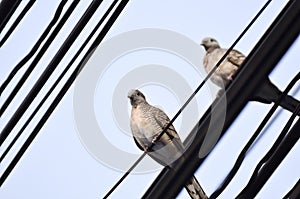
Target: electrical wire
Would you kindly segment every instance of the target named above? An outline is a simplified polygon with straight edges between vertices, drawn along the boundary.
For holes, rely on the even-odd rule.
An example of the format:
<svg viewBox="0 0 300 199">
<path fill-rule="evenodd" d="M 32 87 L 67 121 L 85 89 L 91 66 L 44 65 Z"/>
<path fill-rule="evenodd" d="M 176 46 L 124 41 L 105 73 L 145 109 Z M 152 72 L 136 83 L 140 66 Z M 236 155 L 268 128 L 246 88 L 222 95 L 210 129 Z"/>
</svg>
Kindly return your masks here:
<svg viewBox="0 0 300 199">
<path fill-rule="evenodd" d="M 278 152 L 280 148 L 284 148 L 284 153 L 288 153 L 289 151 L 297 141 L 299 138 L 300 118 L 294 127 L 299 130 L 295 132 L 293 128 L 293 131 L 288 133 L 289 130 L 292 125 L 292 124 L 300 110 L 300 103 L 296 108 L 292 115 L 289 119 L 284 128 L 282 131 L 274 144 L 264 157 L 261 160 L 255 169 L 254 173 L 252 174 L 251 178 L 245 187 L 236 198 L 253 198 L 262 187 L 268 178 L 271 174 L 269 173 L 273 173 L 276 168 L 273 167 L 275 167 L 273 162 L 275 158 L 278 164 L 278 166 L 285 156 L 286 155 L 283 155 L 277 158 L 276 156 L 276 152 Z M 267 168 L 272 165 L 272 169 L 269 170 L 267 174 L 263 174 L 263 170 Z M 263 177 L 265 182 L 261 182 L 259 178 Z M 289 146 L 285 146 L 285 142 L 289 142 Z M 256 184 L 259 180 L 260 184 Z M 294 134 L 296 134 L 296 137 L 294 137 Z M 256 189 L 253 192 L 252 189 Z M 292 142 L 289 141 L 292 140 Z"/>
<path fill-rule="evenodd" d="M 299 198 L 300 194 L 300 180 L 299 178 L 297 182 L 293 187 L 283 198 L 284 199 L 295 199 Z"/>
<path fill-rule="evenodd" d="M 230 52 L 246 33 L 250 28 L 253 24 L 268 6 L 271 2 L 273 0 L 268 0 L 264 5 L 254 17 L 242 32 L 230 47 L 217 63 L 211 70 L 208 74 L 195 90 L 170 121 L 162 131 L 157 137 L 157 140 L 159 140 L 167 130 L 173 123 L 178 117 L 190 102 L 196 95 L 204 85 L 209 79 L 219 66 L 225 59 Z M 107 198 L 130 173 L 139 163 L 145 157 L 146 153 L 147 152 L 144 152 L 123 175 L 114 185 L 103 198 Z M 156 144 L 152 142 L 148 149 L 150 149 Z"/>
<path fill-rule="evenodd" d="M 9 20 L 20 4 L 21 2 L 21 0 L 13 0 L 15 1 L 9 0 L 2 0 L 0 4 L 0 34 L 4 28 Z"/>
<path fill-rule="evenodd" d="M 60 82 L 71 67 L 73 65 L 77 58 L 83 50 L 94 35 L 98 29 L 103 23 L 116 4 L 118 0 L 114 0 L 114 1 L 108 9 L 100 20 L 86 39 L 75 55 L 74 55 L 72 59 L 54 83 L 46 94 L 32 113 L 19 131 L 6 149 L 3 153 L 0 158 L 0 163 L 1 163 L 10 150 L 24 131 L 36 114 L 40 109 L 54 90 Z M 74 3 L 73 7 L 71 4 L 70 8 L 75 7 L 76 3 L 77 2 L 72 2 Z"/>
<path fill-rule="evenodd" d="M 245 146 L 242 150 L 237 159 L 233 167 L 222 183 L 216 191 L 214 191 L 210 197 L 211 199 L 215 199 L 216 198 L 223 192 L 234 177 L 238 171 L 242 163 L 245 158 L 248 151 L 255 141 L 257 137 L 258 137 L 265 126 L 271 117 L 279 106 L 279 104 L 287 94 L 297 82 L 300 78 L 300 73 L 298 73 L 292 80 L 274 104 L 261 123 Z"/>
<path fill-rule="evenodd" d="M 67 3 L 67 0 L 63 0 L 59 5 L 55 13 L 53 18 L 38 40 L 33 47 L 29 53 L 15 66 L 7 78 L 2 84 L 0 88 L 0 96 L 5 89 L 16 74 L 32 57 L 37 51 L 41 44 L 45 39 L 51 30 L 58 20 L 66 3 Z M 8 97 L 3 104 L 0 109 L 0 118 L 2 115 L 13 99 L 22 86 L 33 70 L 43 54 L 47 48 L 46 47 L 48 42 L 46 42 L 43 47 L 38 54 L 16 85 Z M 50 38 L 50 36 L 48 40 L 49 42 Z"/>
<path fill-rule="evenodd" d="M 282 142 L 287 134 L 295 118 L 299 112 L 300 108 L 300 106 L 298 106 L 295 110 L 290 118 L 282 131 L 271 148 L 267 153 L 261 160 L 257 165 L 253 173 L 251 179 L 250 177 L 249 184 L 250 184 L 255 181 L 258 175 L 260 170 L 264 164 L 266 164 L 274 153 L 278 148 L 278 147 Z"/>
<path fill-rule="evenodd" d="M 2 162 L 5 157 L 9 152 L 18 139 L 22 134 L 31 121 L 42 106 L 51 94 L 56 87 L 72 65 L 84 47 L 82 46 L 80 49 L 67 66 L 62 73 L 58 78 L 53 85 L 49 90 L 29 117 L 22 127 L 15 136 L 9 145 L 5 150 L 1 156 L 0 159 L 0 163 Z M 80 2 L 78 1 L 73 1 L 72 3 L 62 18 L 62 22 L 66 21 L 65 18 L 68 18 L 74 10 L 78 4 Z M 87 43 L 83 44 L 86 45 Z M 60 27 L 62 26 L 57 26 Z M 53 31 L 56 32 L 58 31 Z"/>
<path fill-rule="evenodd" d="M 36 97 L 59 64 L 77 38 L 93 15 L 101 4 L 103 0 L 96 0 L 91 2 L 89 6 L 71 32 L 59 49 L 50 62 L 44 71 L 40 76 L 27 95 L 15 112 L 5 126 L 0 134 L 0 146 L 1 146 L 12 130 L 15 126 Z M 49 41 L 50 43 L 53 41 Z"/>
<path fill-rule="evenodd" d="M 9 37 L 11 34 L 15 29 L 23 18 L 33 5 L 36 1 L 37 0 L 30 0 L 25 7 L 21 12 L 17 18 L 11 26 L 5 35 L 0 42 L 0 47 L 4 46 L 3 45 Z M 1 96 L 1 91 L 0 94 Z"/>
<path fill-rule="evenodd" d="M 121 0 L 117 7 L 93 43 L 83 58 L 72 73 L 62 88 L 44 114 L 29 136 L 21 147 L 20 149 L 0 178 L 0 187 L 1 187 L 13 169 L 19 161 L 39 132 L 45 123 L 59 103 L 68 90 L 75 80 L 76 78 L 80 73 L 84 65 L 83 65 L 97 46 L 98 46 L 105 36 L 110 29 L 113 24 L 127 4 L 129 0 Z"/>
<path fill-rule="evenodd" d="M 185 161 L 178 162 L 174 171 L 164 169 L 154 181 L 142 197 L 151 199 L 158 198 L 175 198 L 186 182 L 194 173 L 206 159 L 218 142 L 226 133 L 228 129 L 248 102 L 252 99 L 253 95 L 260 85 L 298 37 L 300 28 L 297 24 L 299 17 L 299 12 L 300 1 L 293 0 L 288 2 L 251 51 L 240 68 L 234 80 L 226 89 L 226 96 L 224 93 L 219 100 L 215 100 L 211 106 L 207 110 L 191 131 L 185 141 L 187 143 L 191 143 L 185 152 Z M 218 125 L 211 125 L 218 122 L 222 122 L 222 129 L 217 128 Z M 206 149 L 202 145 L 205 139 L 205 145 L 212 146 Z M 226 97 L 226 104 L 219 102 Z M 210 134 L 214 134 L 215 131 L 219 132 L 213 138 Z M 224 121 L 223 119 L 226 108 L 226 116 Z M 206 140 L 210 135 L 211 141 Z M 211 110 L 216 110 L 213 114 Z"/>
</svg>

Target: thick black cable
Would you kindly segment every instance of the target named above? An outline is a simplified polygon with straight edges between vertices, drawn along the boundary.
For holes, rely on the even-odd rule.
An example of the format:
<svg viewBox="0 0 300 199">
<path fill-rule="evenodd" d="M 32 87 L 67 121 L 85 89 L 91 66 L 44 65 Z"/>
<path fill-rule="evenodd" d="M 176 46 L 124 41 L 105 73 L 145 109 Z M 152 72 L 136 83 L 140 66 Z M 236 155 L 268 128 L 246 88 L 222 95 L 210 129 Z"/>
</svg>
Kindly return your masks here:
<svg viewBox="0 0 300 199">
<path fill-rule="evenodd" d="M 299 104 L 288 121 L 281 133 L 286 138 L 280 140 L 281 135 L 276 141 L 280 141 L 279 145 L 273 145 L 272 147 L 259 163 L 254 172 L 251 178 L 245 187 L 236 198 L 241 199 L 254 198 L 259 191 L 268 179 L 283 160 L 298 140 L 300 136 L 299 131 L 300 133 L 300 118 L 296 123 L 289 133 L 287 133 L 290 128 L 300 109 L 300 104 Z M 266 161 L 267 160 L 263 167 L 259 167 Z"/>
<path fill-rule="evenodd" d="M 194 127 L 184 142 L 189 143 L 189 147 L 185 149 L 185 161 L 178 162 L 173 170 L 164 169 L 154 181 L 142 198 L 148 199 L 163 198 L 175 198 L 186 182 L 194 173 L 205 160 L 218 142 L 226 133 L 229 127 L 245 106 L 247 102 L 252 99 L 253 95 L 260 86 L 271 71 L 279 61 L 299 35 L 300 28 L 297 24 L 299 15 L 299 11 L 300 1 L 294 0 L 290 0 L 285 6 L 249 54 L 241 66 L 233 82 L 226 88 L 226 92 L 208 108 L 199 121 Z M 203 145 L 205 138 L 212 139 L 212 141 L 208 141 Z M 217 125 L 212 125 L 221 122 L 222 129 Z M 220 101 L 226 98 L 225 105 Z M 226 109 L 226 116 L 224 122 L 224 113 Z M 211 134 L 215 135 L 216 137 L 209 136 Z M 215 131 L 220 133 L 215 134 Z"/>
<path fill-rule="evenodd" d="M 59 5 L 55 13 L 53 18 L 38 40 L 30 51 L 13 69 L 9 75 L 6 79 L 2 84 L 0 88 L 0 96 L 10 82 L 16 74 L 32 57 L 36 52 L 51 30 L 58 20 L 66 3 L 67 3 L 67 0 L 63 0 Z M 0 117 L 1 117 L 3 113 L 9 105 L 13 99 L 33 70 L 43 54 L 45 54 L 41 52 L 43 52 L 47 49 L 46 46 L 46 42 L 43 47 L 38 54 L 35 59 L 28 68 L 10 94 L 3 104 L 0 109 Z M 49 42 L 50 38 L 50 36 L 48 40 Z"/>
<path fill-rule="evenodd" d="M 11 118 L 5 126 L 0 135 L 0 146 L 1 146 L 12 130 L 21 118 L 33 101 L 52 74 L 68 51 L 69 49 L 75 41 L 86 25 L 98 8 L 103 0 L 96 0 L 91 2 L 91 3 L 83 15 L 77 23 L 69 35 L 51 61 L 46 68 L 27 95 Z"/>
<path fill-rule="evenodd" d="M 265 4 L 254 17 L 242 32 L 230 47 L 217 63 L 211 70 L 204 79 L 195 90 L 174 116 L 162 131 L 157 137 L 157 140 L 159 140 L 167 130 L 174 122 L 186 107 L 195 96 L 209 79 L 215 71 L 219 66 L 225 59 L 230 52 L 246 33 L 250 28 L 253 24 L 263 12 L 265 10 L 272 0 L 268 0 Z M 124 175 L 120 179 L 112 188 L 112 189 L 116 189 L 116 188 L 125 178 L 129 173 L 128 171 L 132 171 L 145 156 L 145 151 L 141 156 L 143 157 L 138 159 L 137 159 Z M 148 149 L 150 149 L 156 144 L 152 142 Z M 108 193 L 112 193 L 111 189 Z M 106 197 L 110 195 L 106 194 Z"/>
<path fill-rule="evenodd" d="M 92 31 L 81 46 L 72 59 L 54 83 L 46 94 L 32 113 L 18 132 L 7 148 L 5 150 L 1 156 L 0 159 L 0 163 L 2 162 L 5 157 L 9 152 L 18 139 L 22 134 L 26 128 L 30 123 L 36 114 L 40 109 L 54 90 L 63 78 L 74 63 L 83 50 L 99 28 L 112 10 L 116 4 L 118 0 L 114 0 L 114 1 L 105 13 L 101 18 Z"/>
<path fill-rule="evenodd" d="M 299 112 L 300 108 L 300 106 L 298 106 L 286 124 L 284 128 L 269 151 L 267 153 L 260 161 L 257 165 L 248 183 L 249 184 L 253 183 L 256 179 L 259 174 L 260 169 L 264 166 L 263 165 L 267 163 L 284 139 L 288 132 L 295 118 Z"/>
<path fill-rule="evenodd" d="M 0 34 L 4 28 L 11 17 L 21 2 L 21 0 L 13 0 L 15 1 L 9 0 L 2 0 L 0 4 Z"/>
<path fill-rule="evenodd" d="M 292 80 L 274 104 L 261 123 L 242 150 L 237 159 L 233 167 L 222 183 L 216 191 L 214 191 L 210 197 L 211 199 L 215 199 L 216 198 L 223 192 L 234 177 L 238 171 L 244 160 L 248 151 L 262 131 L 269 120 L 279 106 L 279 104 L 287 94 L 297 82 L 300 78 L 300 73 L 298 73 Z"/>
<path fill-rule="evenodd" d="M 22 146 L 0 178 L 0 188 L 23 155 L 32 142 L 48 119 L 52 113 L 71 86 L 81 71 L 84 66 L 83 64 L 85 63 L 87 58 L 89 58 L 91 54 L 94 50 L 96 45 L 97 47 L 110 29 L 113 24 L 127 4 L 129 0 L 121 0 L 120 4 L 117 7 L 103 28 L 89 49 L 81 61 L 76 67 L 62 88 L 49 107 L 40 120 Z"/>
<path fill-rule="evenodd" d="M 300 110 L 300 103 L 296 108 L 292 115 L 289 119 L 288 121 L 279 135 L 275 142 L 271 148 L 264 157 L 260 160 L 255 169 L 252 175 L 245 188 L 241 193 L 240 196 L 242 196 L 245 191 L 246 193 L 247 188 L 257 181 L 257 179 L 264 164 L 266 164 L 266 166 L 269 162 L 271 157 L 274 156 L 275 152 L 277 151 L 279 147 L 283 142 L 283 141 L 292 125 Z"/>
<path fill-rule="evenodd" d="M 284 199 L 298 199 L 300 196 L 300 180 L 299 178 L 297 182 L 293 187 L 283 198 Z"/>
<path fill-rule="evenodd" d="M 66 67 L 62 73 L 40 102 L 38 105 L 29 117 L 22 127 L 15 136 L 3 153 L 0 158 L 0 163 L 2 162 L 5 157 L 21 135 L 26 128 L 39 110 L 43 105 L 48 98 L 59 83 L 64 76 L 75 61 L 76 59 L 87 43 L 87 41 L 85 41 L 85 42 L 83 45 L 72 59 L 68 65 Z M 72 3 L 66 12 L 64 16 L 69 17 L 70 15 L 74 10 L 79 2 L 80 1 L 73 1 Z M 62 20 L 64 18 L 63 16 Z"/>
<path fill-rule="evenodd" d="M 21 12 L 17 18 L 11 26 L 7 32 L 1 40 L 0 43 L 0 49 L 9 37 L 11 34 L 15 29 L 23 18 L 33 5 L 36 1 L 37 0 L 30 0 Z M 1 91 L 0 94 L 1 96 Z"/>
</svg>

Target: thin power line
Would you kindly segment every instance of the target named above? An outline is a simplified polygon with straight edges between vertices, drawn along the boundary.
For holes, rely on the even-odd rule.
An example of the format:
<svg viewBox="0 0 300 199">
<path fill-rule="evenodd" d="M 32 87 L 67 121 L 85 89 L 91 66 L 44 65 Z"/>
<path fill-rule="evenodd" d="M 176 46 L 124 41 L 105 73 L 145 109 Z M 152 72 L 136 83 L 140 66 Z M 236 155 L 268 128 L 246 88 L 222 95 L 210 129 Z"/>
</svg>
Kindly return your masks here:
<svg viewBox="0 0 300 199">
<path fill-rule="evenodd" d="M 93 15 L 101 4 L 103 0 L 96 0 L 92 1 L 90 5 L 85 12 L 73 29 L 69 35 L 51 61 L 46 68 L 27 95 L 11 118 L 5 126 L 0 135 L 0 147 L 18 122 L 38 94 L 59 64 L 70 48 L 84 28 Z"/>
<path fill-rule="evenodd" d="M 0 42 L 0 47 L 2 47 L 2 46 L 6 41 L 14 30 L 18 25 L 23 18 L 33 5 L 36 1 L 37 0 L 30 0 L 25 7 L 21 12 L 17 18 L 11 26 L 5 35 Z M 1 92 L 0 94 L 1 96 Z"/>
<path fill-rule="evenodd" d="M 15 11 L 18 7 L 21 2 L 21 0 L 14 0 L 16 1 L 8 0 L 2 0 L 0 4 L 0 34 L 4 28 L 11 17 Z"/>
<path fill-rule="evenodd" d="M 166 131 L 173 123 L 178 117 L 190 102 L 204 85 L 219 66 L 224 60 L 230 52 L 240 40 L 243 37 L 253 24 L 263 12 L 267 7 L 270 4 L 271 0 L 270 0 L 265 3 L 265 4 L 254 17 L 234 42 L 227 51 L 212 69 L 205 78 L 191 95 L 188 99 L 182 106 L 172 119 L 168 124 L 157 137 L 158 141 L 163 135 Z M 145 156 L 145 151 L 141 156 L 141 157 L 137 159 L 134 163 L 122 177 L 117 182 L 109 191 L 104 197 L 106 199 L 129 174 L 139 163 Z M 156 144 L 152 142 L 148 149 L 150 149 Z"/>
<path fill-rule="evenodd" d="M 2 93 L 13 78 L 16 74 L 32 57 L 37 51 L 41 44 L 45 39 L 51 30 L 58 20 L 66 3 L 67 3 L 67 0 L 63 0 L 59 5 L 55 13 L 53 18 L 38 40 L 33 47 L 29 53 L 15 66 L 7 78 L 2 84 L 0 88 L 0 96 Z M 0 118 L 4 112 L 11 102 L 17 93 L 23 85 L 33 70 L 40 59 L 51 43 L 52 41 L 50 36 L 47 41 L 42 48 L 35 58 L 16 85 L 3 104 L 0 109 Z M 64 23 L 62 19 L 61 21 L 63 23 Z M 54 30 L 52 34 L 53 36 L 54 32 Z"/>
<path fill-rule="evenodd" d="M 46 94 L 32 113 L 19 131 L 6 149 L 3 153 L 0 158 L 0 164 L 21 135 L 34 117 L 54 90 L 74 63 L 83 50 L 94 35 L 100 26 L 101 26 L 116 4 L 118 0 L 114 0 L 114 1 L 108 9 L 89 35 L 80 48 L 66 67 L 63 71 L 49 90 Z M 71 4 L 70 9 L 72 6 L 74 10 L 77 3 L 73 2 L 73 7 Z"/>
<path fill-rule="evenodd" d="M 68 70 L 71 66 L 75 60 L 78 56 L 78 54 L 76 54 L 66 68 L 53 85 L 49 90 L 45 96 L 27 120 L 19 131 L 9 145 L 5 150 L 1 156 L 0 159 L 0 163 L 1 163 L 10 150 L 21 135 L 25 129 L 29 124 L 39 110 L 58 84 Z M 62 18 L 61 21 L 53 32 L 54 33 L 58 32 L 60 28 L 57 27 L 62 27 L 62 26 L 68 17 L 69 17 L 76 7 L 78 5 L 79 1 L 73 1 L 72 3 Z M 77 52 L 81 52 L 82 49 Z"/>
<path fill-rule="evenodd" d="M 216 198 L 223 192 L 234 177 L 242 164 L 243 161 L 248 151 L 267 123 L 278 107 L 280 102 L 287 94 L 297 82 L 298 81 L 300 77 L 300 73 L 298 73 L 292 80 L 274 104 L 261 123 L 245 146 L 242 150 L 237 159 L 233 167 L 222 183 L 217 190 L 213 192 L 213 194 L 209 197 L 212 199 Z"/>
<path fill-rule="evenodd" d="M 247 188 L 251 186 L 256 182 L 260 175 L 262 171 L 261 171 L 264 164 L 267 165 L 272 161 L 272 157 L 276 154 L 276 152 L 283 143 L 286 138 L 287 140 L 287 134 L 300 110 L 300 103 L 296 108 L 292 115 L 289 119 L 288 121 L 279 135 L 275 142 L 271 148 L 264 157 L 260 160 L 255 169 L 248 183 L 240 195 L 242 196 L 243 194 L 247 192 Z"/>
<path fill-rule="evenodd" d="M 29 136 L 9 165 L 0 178 L 0 188 L 23 155 L 32 142 L 43 126 L 54 110 L 68 90 L 75 80 L 81 71 L 87 58 L 89 58 L 89 57 L 94 50 L 101 42 L 113 24 L 127 4 L 129 0 L 121 0 L 121 1 L 99 34 L 81 61 L 76 67 L 60 91 L 52 102 L 51 104 L 38 123 L 30 134 Z"/>
<path fill-rule="evenodd" d="M 225 105 L 219 102 L 225 98 L 225 94 L 222 95 L 221 98 L 214 101 L 188 135 L 184 142 L 191 143 L 184 153 L 185 157 L 185 161 L 179 161 L 174 170 L 169 170 L 165 168 L 154 181 L 148 189 L 142 198 L 148 199 L 161 198 L 175 198 L 186 182 L 190 178 L 203 162 L 216 145 L 219 140 L 226 134 L 227 130 L 245 106 L 247 102 L 252 99 L 255 90 L 259 88 L 265 79 L 299 35 L 300 28 L 297 24 L 299 20 L 299 12 L 300 1 L 294 0 L 288 2 L 249 54 L 240 68 L 234 80 L 226 89 L 226 99 Z M 211 141 L 207 141 L 205 144 L 212 147 L 202 149 L 204 140 L 208 139 L 209 134 L 214 134 L 214 131 L 221 131 L 221 132 L 214 136 Z M 211 125 L 222 121 L 222 130 L 215 125 Z M 223 119 L 225 111 L 225 107 L 227 107 L 225 121 Z"/>
<path fill-rule="evenodd" d="M 283 198 L 284 199 L 295 199 L 299 198 L 300 194 L 300 180 L 299 178 L 297 182 L 293 187 Z"/>
<path fill-rule="evenodd" d="M 300 133 L 300 119 L 296 122 L 292 129 L 287 133 L 298 113 L 300 109 L 300 103 L 295 110 L 285 126 L 276 142 L 269 151 L 258 164 L 251 178 L 246 186 L 236 198 L 240 199 L 245 198 L 254 198 L 259 191 L 279 165 L 289 152 L 292 148 L 297 142 L 300 136 L 299 131 Z M 287 135 L 283 140 L 280 140 L 281 135 Z M 265 162 L 264 166 L 260 168 L 261 164 Z M 277 145 L 277 141 L 281 142 Z"/>
</svg>

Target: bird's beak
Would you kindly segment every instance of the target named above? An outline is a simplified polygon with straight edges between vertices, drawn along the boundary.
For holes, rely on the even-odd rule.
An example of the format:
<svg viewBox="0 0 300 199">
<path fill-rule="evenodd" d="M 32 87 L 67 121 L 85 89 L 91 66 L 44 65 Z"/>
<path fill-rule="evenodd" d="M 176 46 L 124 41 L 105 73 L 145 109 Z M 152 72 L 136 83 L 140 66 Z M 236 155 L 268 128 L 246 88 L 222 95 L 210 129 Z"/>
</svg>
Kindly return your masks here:
<svg viewBox="0 0 300 199">
<path fill-rule="evenodd" d="M 132 96 L 128 96 L 128 97 L 130 100 L 130 104 L 133 105 L 134 103 L 134 98 Z"/>
</svg>

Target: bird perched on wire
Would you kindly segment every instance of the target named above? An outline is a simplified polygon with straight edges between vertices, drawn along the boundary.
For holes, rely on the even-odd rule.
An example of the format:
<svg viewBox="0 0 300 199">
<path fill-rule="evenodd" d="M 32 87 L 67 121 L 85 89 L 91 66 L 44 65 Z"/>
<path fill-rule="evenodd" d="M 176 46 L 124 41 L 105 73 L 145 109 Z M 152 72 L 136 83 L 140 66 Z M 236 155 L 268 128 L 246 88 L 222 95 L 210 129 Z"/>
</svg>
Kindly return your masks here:
<svg viewBox="0 0 300 199">
<path fill-rule="evenodd" d="M 211 81 L 220 87 L 223 88 L 229 84 L 234 78 L 236 71 L 246 58 L 243 54 L 236 50 L 231 50 L 228 55 L 211 76 Z M 216 39 L 212 38 L 203 38 L 201 45 L 205 48 L 206 52 L 203 61 L 204 67 L 207 73 L 209 73 L 223 56 L 226 53 L 227 49 L 221 48 L 219 44 Z M 257 90 L 251 100 L 257 101 L 268 104 L 276 101 L 282 93 L 270 80 L 271 79 L 267 78 L 260 87 L 258 91 Z M 294 111 L 299 103 L 299 101 L 292 97 L 288 95 L 281 100 L 279 104 L 284 108 L 292 112 Z M 220 93 L 217 94 L 220 95 Z"/>
<path fill-rule="evenodd" d="M 167 115 L 160 109 L 156 107 L 151 105 L 147 102 L 145 97 L 143 93 L 138 90 L 129 90 L 128 95 L 132 108 L 131 112 L 130 125 L 134 140 L 138 148 L 145 152 L 152 158 L 160 164 L 172 168 L 176 163 L 176 161 L 183 160 L 182 153 L 183 155 L 184 148 L 183 144 L 178 135 L 173 125 L 169 125 L 169 128 L 161 135 L 163 129 L 167 127 L 170 121 Z M 185 187 L 191 198 L 196 199 L 203 199 L 208 198 L 204 192 L 202 188 L 194 176 L 187 182 Z"/>
</svg>

